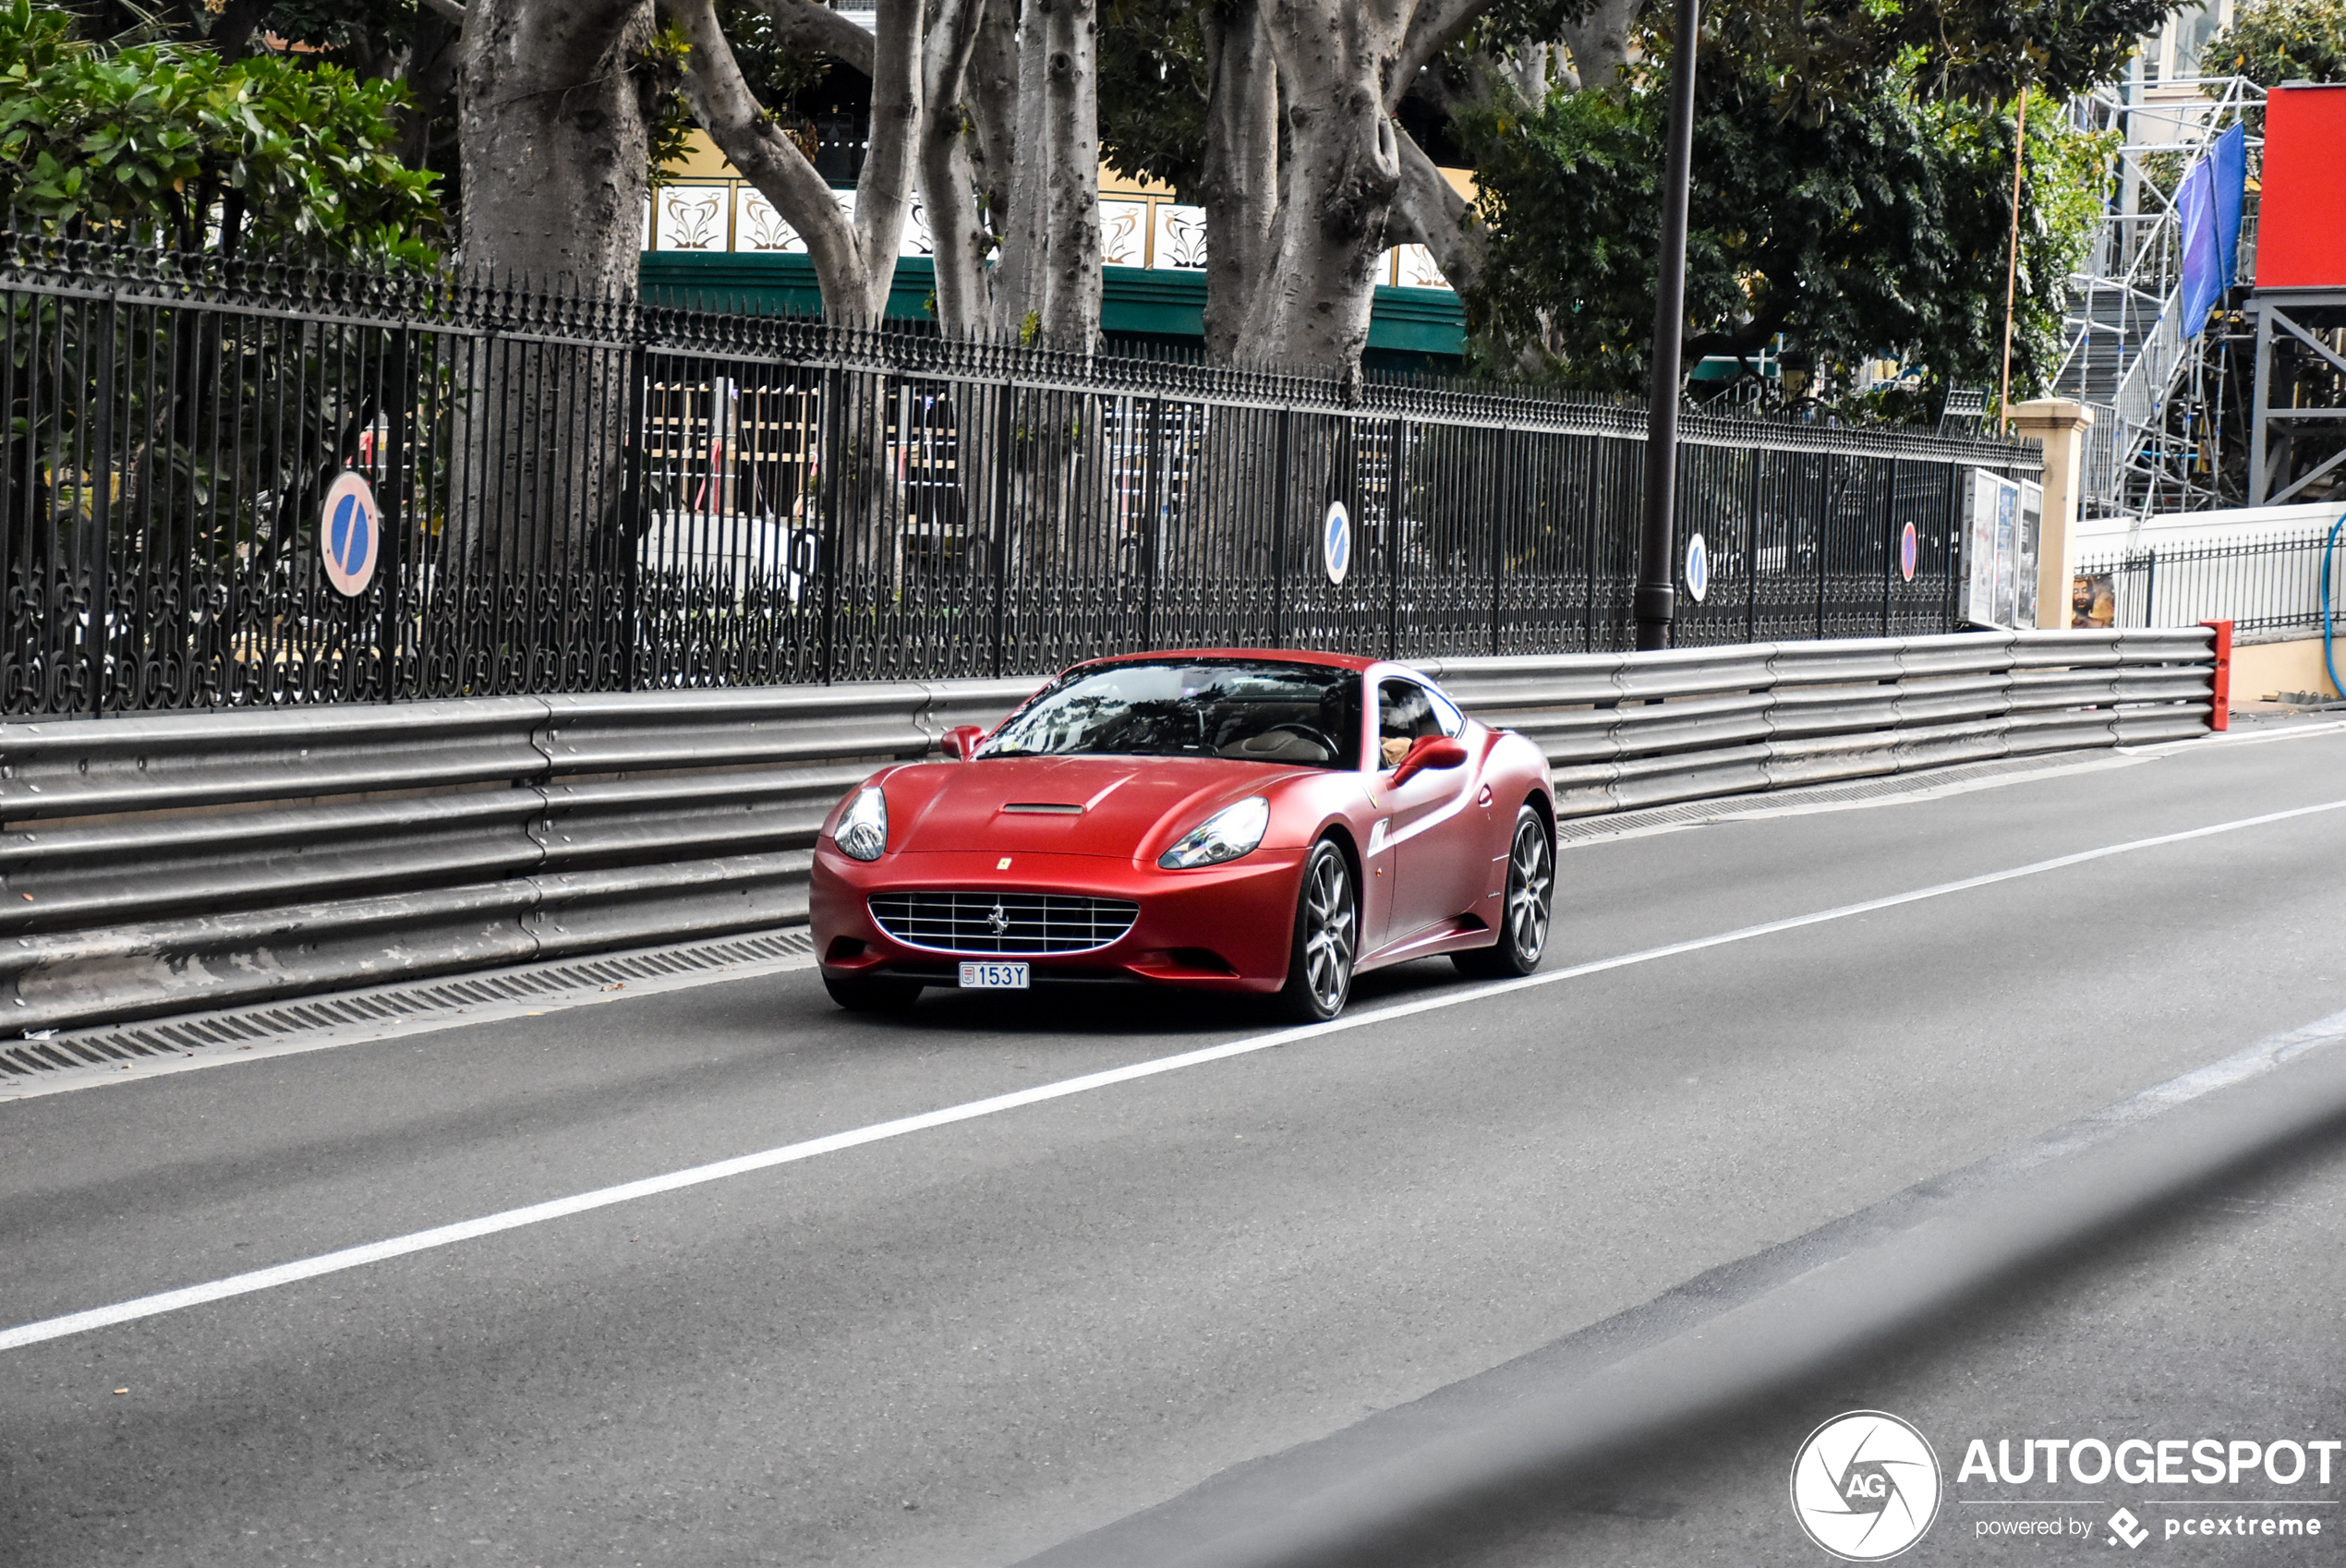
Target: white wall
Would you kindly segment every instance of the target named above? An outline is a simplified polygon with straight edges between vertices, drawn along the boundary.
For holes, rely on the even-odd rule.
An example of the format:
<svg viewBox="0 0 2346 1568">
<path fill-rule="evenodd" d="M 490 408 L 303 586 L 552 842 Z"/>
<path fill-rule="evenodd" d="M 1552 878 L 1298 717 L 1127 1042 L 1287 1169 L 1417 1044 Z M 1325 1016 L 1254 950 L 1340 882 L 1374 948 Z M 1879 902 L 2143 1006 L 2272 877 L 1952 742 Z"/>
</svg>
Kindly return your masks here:
<svg viewBox="0 0 2346 1568">
<path fill-rule="evenodd" d="M 2131 517 L 2081 519 L 2076 525 L 2079 556 L 2097 557 L 2122 549 L 2175 548 L 2233 543 L 2325 527 L 2346 513 L 2346 505 L 2334 501 L 2311 503 L 2151 515 L 2138 524 Z"/>
</svg>

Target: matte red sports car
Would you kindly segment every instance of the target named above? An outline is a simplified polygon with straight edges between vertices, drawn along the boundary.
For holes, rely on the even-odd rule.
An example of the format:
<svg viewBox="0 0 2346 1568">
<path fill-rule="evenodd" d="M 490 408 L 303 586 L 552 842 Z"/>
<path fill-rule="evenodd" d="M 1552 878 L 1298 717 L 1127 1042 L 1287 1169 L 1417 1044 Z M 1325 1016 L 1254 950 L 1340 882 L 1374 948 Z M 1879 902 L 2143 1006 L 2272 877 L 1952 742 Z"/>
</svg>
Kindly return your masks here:
<svg viewBox="0 0 2346 1568">
<path fill-rule="evenodd" d="M 944 738 L 949 761 L 900 766 L 877 772 L 834 808 L 818 836 L 812 878 L 812 930 L 826 986 L 840 1006 L 860 1010 L 906 1007 L 924 986 L 1019 989 L 1046 981 L 1136 980 L 1198 989 L 1276 995 L 1289 1014 L 1314 1020 L 1341 1011 L 1356 972 L 1443 952 L 1469 974 L 1527 974 L 1543 956 L 1553 898 L 1554 817 L 1550 770 L 1532 742 L 1469 719 L 1423 675 L 1399 665 L 1348 657 L 1258 649 L 1119 656 L 1070 668 L 989 732 L 965 726 Z"/>
</svg>

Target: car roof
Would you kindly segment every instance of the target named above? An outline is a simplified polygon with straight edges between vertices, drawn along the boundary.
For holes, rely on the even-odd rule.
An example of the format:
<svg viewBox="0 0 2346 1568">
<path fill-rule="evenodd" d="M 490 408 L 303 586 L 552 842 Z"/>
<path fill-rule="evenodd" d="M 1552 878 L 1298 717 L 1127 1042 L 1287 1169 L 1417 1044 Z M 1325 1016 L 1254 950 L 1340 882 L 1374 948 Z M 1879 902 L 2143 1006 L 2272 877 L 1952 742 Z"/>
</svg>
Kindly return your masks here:
<svg viewBox="0 0 2346 1568">
<path fill-rule="evenodd" d="M 1082 661 L 1069 667 L 1070 670 L 1129 663 L 1188 659 L 1245 659 L 1344 669 L 1363 672 L 1390 661 L 1356 655 L 1293 649 L 1225 647 L 1170 649 L 1108 656 Z"/>
</svg>

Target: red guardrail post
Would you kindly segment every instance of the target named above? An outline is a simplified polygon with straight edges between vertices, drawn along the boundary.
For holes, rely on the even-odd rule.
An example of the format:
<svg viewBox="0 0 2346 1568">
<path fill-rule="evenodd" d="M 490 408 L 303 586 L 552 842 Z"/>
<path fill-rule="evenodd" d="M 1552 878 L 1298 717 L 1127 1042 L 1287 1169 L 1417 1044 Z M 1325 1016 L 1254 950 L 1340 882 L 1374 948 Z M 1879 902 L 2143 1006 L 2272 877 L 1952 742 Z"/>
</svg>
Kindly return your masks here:
<svg viewBox="0 0 2346 1568">
<path fill-rule="evenodd" d="M 2210 718 L 2210 731 L 2225 731 L 2229 726 L 2229 702 L 2233 627 L 2232 621 L 2206 621 L 2199 623 L 2214 632 L 2214 659 Z"/>
</svg>

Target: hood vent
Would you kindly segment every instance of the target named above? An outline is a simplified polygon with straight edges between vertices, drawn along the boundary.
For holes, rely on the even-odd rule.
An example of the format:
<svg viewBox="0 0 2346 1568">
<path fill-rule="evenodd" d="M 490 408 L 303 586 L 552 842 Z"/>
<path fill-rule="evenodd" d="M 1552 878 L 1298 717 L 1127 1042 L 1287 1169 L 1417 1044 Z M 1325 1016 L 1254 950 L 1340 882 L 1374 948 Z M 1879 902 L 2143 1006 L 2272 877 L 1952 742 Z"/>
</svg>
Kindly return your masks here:
<svg viewBox="0 0 2346 1568">
<path fill-rule="evenodd" d="M 1055 802 L 1009 802 L 999 809 L 1006 814 L 1069 815 L 1082 814 L 1086 807 L 1081 804 Z"/>
</svg>

